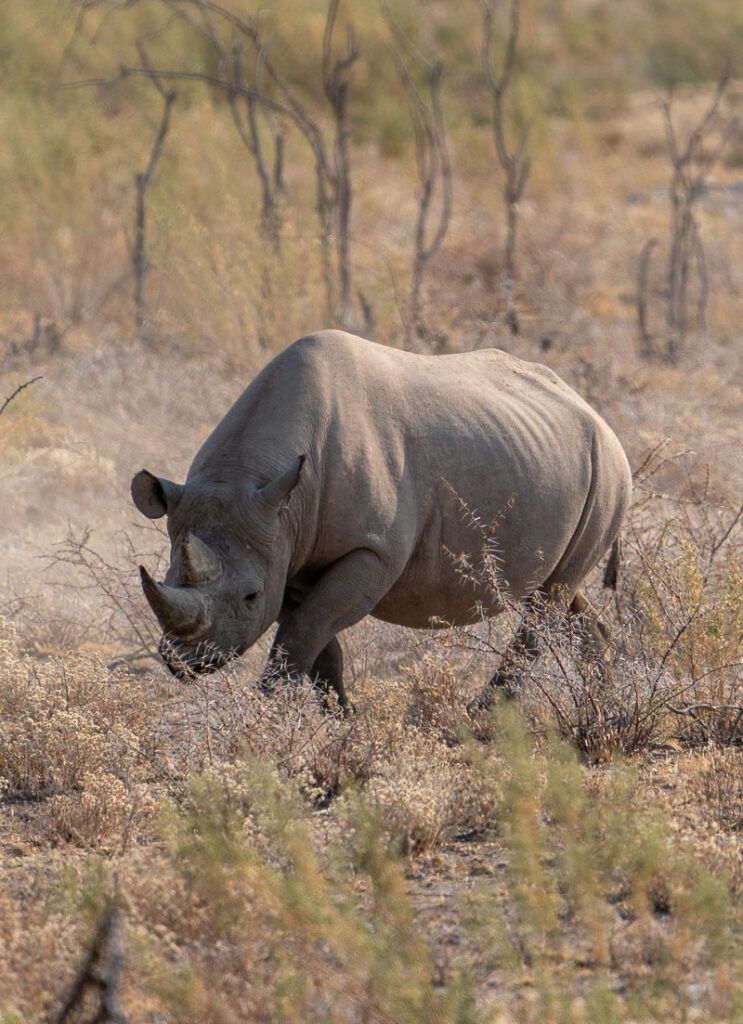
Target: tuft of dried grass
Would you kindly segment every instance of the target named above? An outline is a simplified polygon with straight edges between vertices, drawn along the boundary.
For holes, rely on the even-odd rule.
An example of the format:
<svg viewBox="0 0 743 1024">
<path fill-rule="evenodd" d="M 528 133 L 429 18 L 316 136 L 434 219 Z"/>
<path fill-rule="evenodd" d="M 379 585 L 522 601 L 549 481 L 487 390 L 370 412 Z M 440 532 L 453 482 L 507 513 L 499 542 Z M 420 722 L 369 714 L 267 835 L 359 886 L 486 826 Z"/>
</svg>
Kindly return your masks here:
<svg viewBox="0 0 743 1024">
<path fill-rule="evenodd" d="M 739 748 L 713 748 L 706 754 L 706 764 L 701 776 L 703 792 L 716 820 L 725 830 L 736 833 L 743 830 L 743 751 Z"/>
<path fill-rule="evenodd" d="M 405 740 L 386 759 L 377 764 L 365 790 L 395 848 L 405 855 L 415 855 L 429 851 L 452 834 L 477 832 L 494 825 L 497 793 L 492 781 L 477 762 L 473 763 L 464 747 L 454 750 L 434 737 L 409 728 Z"/>
<path fill-rule="evenodd" d="M 141 681 L 122 672 L 111 672 L 98 660 L 84 656 L 39 661 L 18 653 L 18 640 L 11 625 L 4 623 L 0 646 L 0 727 L 4 736 L 0 751 L 0 777 L 4 779 L 7 794 L 19 798 L 31 798 L 73 791 L 82 784 L 83 777 L 114 768 L 118 778 L 127 783 L 135 779 L 157 756 L 158 726 L 149 716 L 147 690 Z"/>
<path fill-rule="evenodd" d="M 53 796 L 46 801 L 44 810 L 47 838 L 54 842 L 63 841 L 104 851 L 116 850 L 123 854 L 135 834 L 139 838 L 153 826 L 157 805 L 156 797 L 144 784 L 128 785 L 109 771 L 84 771 L 76 791 Z"/>
</svg>

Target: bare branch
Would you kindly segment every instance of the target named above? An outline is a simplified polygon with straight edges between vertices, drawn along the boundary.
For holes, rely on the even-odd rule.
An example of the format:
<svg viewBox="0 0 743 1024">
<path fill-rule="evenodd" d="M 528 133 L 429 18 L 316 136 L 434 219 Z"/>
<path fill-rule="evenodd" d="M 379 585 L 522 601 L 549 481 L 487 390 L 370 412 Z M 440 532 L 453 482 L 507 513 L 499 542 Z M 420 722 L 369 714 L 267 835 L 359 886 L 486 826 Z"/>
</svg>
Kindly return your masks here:
<svg viewBox="0 0 743 1024">
<path fill-rule="evenodd" d="M 662 104 L 667 149 L 672 171 L 670 187 L 671 207 L 671 233 L 666 274 L 667 282 L 666 319 L 668 334 L 665 355 L 670 362 L 677 358 L 689 328 L 690 312 L 689 286 L 694 266 L 699 284 L 696 315 L 697 330 L 706 330 L 706 312 L 709 289 L 705 255 L 696 215 L 696 205 L 704 192 L 706 175 L 720 156 L 735 125 L 734 118 L 725 126 L 721 124 L 720 106 L 731 79 L 731 63 L 728 59 L 718 80 L 710 102 L 684 144 L 680 143 L 673 120 L 671 97 Z M 710 134 L 719 129 L 720 137 L 717 147 L 709 146 Z"/>
<path fill-rule="evenodd" d="M 31 385 L 44 378 L 41 376 L 37 376 L 21 384 L 7 397 L 5 399 L 0 407 L 0 416 L 4 413 L 6 409 L 19 393 Z"/>
<path fill-rule="evenodd" d="M 264 234 L 272 244 L 277 253 L 280 249 L 280 219 L 275 187 L 274 178 L 267 166 L 256 114 L 257 99 L 251 96 L 241 97 L 245 100 L 242 108 L 238 101 L 241 98 L 233 93 L 228 93 L 228 101 L 235 126 L 243 143 L 253 159 L 260 183 L 262 204 L 261 228 Z M 239 43 L 235 41 L 231 60 L 232 76 L 236 84 L 243 84 L 243 73 L 242 54 Z M 262 50 L 256 56 L 256 77 L 258 77 Z"/>
<path fill-rule="evenodd" d="M 658 243 L 658 239 L 650 239 L 644 245 L 640 255 L 638 271 L 638 283 L 636 300 L 637 306 L 637 316 L 644 356 L 650 357 L 654 349 L 654 342 L 648 326 L 648 281 L 650 264 L 652 253 Z"/>
<path fill-rule="evenodd" d="M 733 532 L 743 515 L 743 504 L 742 504 L 728 527 L 724 532 L 720 538 L 713 543 L 708 560 L 708 565 L 711 566 L 717 554 L 726 542 Z"/>
<path fill-rule="evenodd" d="M 132 260 L 135 282 L 134 296 L 137 328 L 140 333 L 144 330 L 146 318 L 145 313 L 144 284 L 148 268 L 145 245 L 146 217 L 146 193 L 162 151 L 163 145 L 170 126 L 171 111 L 176 98 L 176 91 L 167 90 L 154 72 L 150 78 L 163 100 L 163 108 L 157 132 L 153 140 L 147 165 L 144 171 L 135 174 L 135 233 Z M 147 70 L 152 70 L 143 42 L 138 39 L 137 48 L 143 65 Z"/>
<path fill-rule="evenodd" d="M 350 260 L 349 240 L 352 193 L 349 146 L 350 128 L 347 111 L 348 83 L 348 72 L 358 58 L 359 54 L 352 27 L 348 27 L 345 55 L 333 60 L 333 40 L 340 0 L 330 0 L 323 39 L 322 74 L 325 95 L 333 113 L 335 124 L 334 155 L 332 181 L 336 227 L 336 246 L 339 292 L 336 319 L 341 326 L 348 326 L 351 310 L 352 274 Z"/>
</svg>

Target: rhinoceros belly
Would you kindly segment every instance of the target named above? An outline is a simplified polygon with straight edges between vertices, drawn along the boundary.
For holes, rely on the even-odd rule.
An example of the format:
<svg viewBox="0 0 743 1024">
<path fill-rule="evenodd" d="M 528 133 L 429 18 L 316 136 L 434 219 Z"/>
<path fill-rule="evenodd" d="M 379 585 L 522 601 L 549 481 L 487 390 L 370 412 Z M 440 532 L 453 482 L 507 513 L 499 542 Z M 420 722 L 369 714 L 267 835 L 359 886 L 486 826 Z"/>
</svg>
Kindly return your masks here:
<svg viewBox="0 0 743 1024">
<path fill-rule="evenodd" d="M 373 615 L 385 621 L 413 628 L 423 628 L 470 624 L 503 611 L 504 597 L 520 600 L 544 580 L 560 556 L 564 541 L 552 546 L 547 538 L 541 538 L 511 509 L 490 518 L 496 525 L 482 528 L 474 526 L 467 514 L 437 514 L 426 526 L 415 549 L 397 581 L 373 610 Z M 452 495 L 440 495 L 441 507 Z"/>
</svg>

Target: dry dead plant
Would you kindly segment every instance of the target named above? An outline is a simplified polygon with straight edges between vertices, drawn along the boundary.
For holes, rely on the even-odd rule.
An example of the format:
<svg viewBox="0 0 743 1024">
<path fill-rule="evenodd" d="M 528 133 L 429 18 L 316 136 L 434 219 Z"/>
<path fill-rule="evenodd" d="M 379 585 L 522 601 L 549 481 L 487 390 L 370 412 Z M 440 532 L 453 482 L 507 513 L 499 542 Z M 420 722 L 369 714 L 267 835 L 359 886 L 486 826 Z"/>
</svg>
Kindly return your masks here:
<svg viewBox="0 0 743 1024">
<path fill-rule="evenodd" d="M 463 725 L 463 710 L 467 701 L 467 683 L 466 674 L 460 666 L 455 666 L 447 656 L 437 658 L 431 651 L 401 667 L 408 687 L 408 714 L 412 723 L 423 733 L 435 733 L 448 742 L 457 742 Z"/>
<path fill-rule="evenodd" d="M 455 565 L 464 583 L 488 588 L 518 627 L 518 636 L 529 637 L 528 645 L 505 646 L 496 628 L 484 619 L 482 629 L 460 628 L 444 632 L 439 640 L 447 648 L 475 651 L 504 666 L 507 676 L 520 682 L 506 697 L 517 697 L 531 725 L 541 732 L 554 727 L 590 760 L 609 760 L 615 753 L 629 754 L 659 744 L 739 743 L 743 735 L 743 576 L 740 545 L 742 508 L 737 511 L 714 503 L 706 490 L 693 489 L 689 498 L 675 501 L 653 488 L 659 474 L 675 459 L 662 443 L 650 451 L 634 476 L 638 495 L 625 528 L 625 562 L 614 602 L 592 595 L 602 617 L 613 619 L 598 653 L 586 647 L 584 622 L 555 601 L 535 597 L 521 604 L 514 602 L 500 580 L 497 523 L 485 525 L 465 507 L 462 513 L 483 538 L 484 554 L 479 567 L 455 556 Z M 490 730 L 477 702 L 473 706 L 475 728 L 486 737 Z"/>
<path fill-rule="evenodd" d="M 148 267 L 146 253 L 146 203 L 147 191 L 161 155 L 164 143 L 170 127 L 171 111 L 177 95 L 174 90 L 166 90 L 155 74 L 151 80 L 163 101 L 163 107 L 159 125 L 151 146 L 149 157 L 145 170 L 135 174 L 135 190 L 136 194 L 134 243 L 131 256 L 135 282 L 134 297 L 136 316 L 136 328 L 141 333 L 146 325 L 146 311 L 144 287 Z M 145 46 L 140 40 L 137 47 L 144 67 L 150 67 Z"/>
<path fill-rule="evenodd" d="M 630 576 L 617 612 L 633 622 L 638 646 L 645 656 L 656 662 L 655 678 L 666 681 L 671 699 L 666 708 L 675 720 L 675 730 L 684 742 L 705 743 L 711 740 L 725 744 L 739 742 L 743 717 L 743 688 L 740 671 L 743 664 L 743 576 L 741 566 L 741 507 L 737 511 L 711 499 L 708 480 L 700 486 L 689 480 L 689 496 L 675 500 L 657 489 L 656 482 L 669 463 L 685 454 L 668 455 L 665 441 L 653 448 L 635 474 L 636 498 L 626 531 Z"/>
<path fill-rule="evenodd" d="M 346 787 L 367 781 L 377 759 L 384 756 L 385 738 L 376 734 L 373 725 L 362 712 L 352 716 L 343 716 L 339 710 L 327 712 L 324 698 L 307 679 L 284 683 L 265 693 L 260 690 L 255 675 L 239 668 L 223 671 L 205 685 L 193 682 L 192 713 L 196 721 L 202 716 L 209 730 L 209 756 L 212 764 L 246 750 L 273 765 L 282 776 L 296 780 L 304 796 L 315 806 L 324 806 Z"/>
<path fill-rule="evenodd" d="M 504 175 L 503 196 L 507 222 L 501 279 L 501 298 L 504 310 L 505 321 L 512 334 L 519 334 L 519 323 L 514 298 L 519 217 L 519 206 L 529 175 L 528 133 L 523 129 L 514 148 L 509 146 L 507 135 L 507 118 L 506 103 L 517 65 L 520 24 L 520 0 L 511 0 L 509 11 L 509 26 L 501 68 L 496 72 L 492 57 L 495 9 L 494 0 L 481 0 L 483 25 L 482 30 L 481 64 L 487 86 L 491 96 L 492 114 L 492 129 L 496 155 Z"/>
<path fill-rule="evenodd" d="M 69 842 L 119 855 L 151 830 L 156 806 L 152 786 L 173 783 L 179 771 L 177 751 L 168 733 L 170 713 L 157 698 L 155 687 L 141 677 L 134 677 L 122 670 L 109 671 L 101 661 L 80 655 L 39 660 L 22 653 L 14 627 L 6 621 L 0 623 L 0 726 L 4 740 L 0 746 L 0 793 L 7 802 L 35 802 L 40 833 L 51 843 Z"/>
<path fill-rule="evenodd" d="M 152 792 L 145 783 L 125 784 L 122 779 L 105 769 L 82 772 L 75 790 L 50 797 L 44 804 L 43 813 L 44 830 L 49 840 L 56 843 L 61 841 L 108 852 L 124 853 L 132 840 L 152 831 L 157 809 L 157 802 Z"/>
<path fill-rule="evenodd" d="M 141 587 L 135 569 L 135 565 L 154 562 L 156 571 L 163 563 L 162 533 L 155 526 L 143 531 L 149 546 L 144 550 L 140 546 L 144 537 L 122 530 L 117 537 L 117 550 L 115 559 L 103 554 L 94 546 L 92 529 L 87 527 L 78 532 L 70 526 L 66 539 L 56 545 L 56 550 L 47 559 L 49 570 L 67 566 L 75 570 L 75 579 L 64 584 L 78 590 L 93 590 L 98 600 L 105 602 L 106 618 L 98 621 L 98 628 L 105 631 L 107 643 L 117 646 L 119 651 L 110 666 L 127 665 L 135 666 L 156 657 L 157 630 L 141 599 Z"/>
<path fill-rule="evenodd" d="M 408 729 L 403 742 L 376 764 L 364 792 L 379 818 L 380 826 L 396 850 L 407 856 L 424 854 L 454 835 L 475 835 L 495 826 L 497 820 L 498 790 L 491 773 L 483 770 L 483 760 L 473 757 L 466 747 L 452 748 L 438 737 Z"/>
<path fill-rule="evenodd" d="M 650 239 L 643 248 L 640 256 L 638 278 L 637 313 L 643 354 L 647 357 L 660 356 L 673 363 L 678 360 L 692 322 L 692 280 L 696 275 L 696 328 L 702 338 L 706 337 L 706 321 L 709 287 L 706 257 L 697 216 L 697 207 L 707 188 L 709 174 L 737 129 L 737 119 L 722 117 L 721 104 L 730 84 L 732 67 L 729 60 L 718 80 L 711 102 L 683 144 L 679 140 L 673 117 L 671 95 L 662 105 L 668 154 L 672 171 L 670 184 L 671 218 L 666 271 L 665 316 L 667 335 L 664 350 L 660 353 L 649 327 L 648 297 L 650 261 L 658 240 Z"/>
<path fill-rule="evenodd" d="M 135 778 L 142 751 L 140 740 L 147 716 L 143 687 L 130 678 L 110 674 L 101 663 L 90 658 L 37 660 L 18 654 L 18 642 L 11 624 L 4 623 L 0 651 L 0 670 L 3 682 L 0 692 L 0 714 L 4 739 L 0 752 L 0 776 L 4 779 L 7 793 L 17 797 L 32 797 L 72 791 L 80 784 L 84 774 L 106 769 L 115 763 L 118 776 L 126 782 Z"/>
<path fill-rule="evenodd" d="M 427 104 L 407 67 L 403 54 L 405 40 L 391 12 L 387 10 L 387 17 L 397 41 L 397 47 L 392 53 L 399 77 L 407 96 L 415 146 L 416 166 L 419 188 L 412 275 L 405 321 L 406 344 L 410 345 L 414 332 L 434 350 L 436 337 L 424 323 L 421 294 L 426 267 L 439 250 L 447 234 L 451 217 L 453 183 L 441 97 L 443 66 L 440 62 L 428 63 L 424 71 L 429 97 Z M 435 196 L 437 200 L 437 217 L 432 231 L 428 228 Z"/>
</svg>

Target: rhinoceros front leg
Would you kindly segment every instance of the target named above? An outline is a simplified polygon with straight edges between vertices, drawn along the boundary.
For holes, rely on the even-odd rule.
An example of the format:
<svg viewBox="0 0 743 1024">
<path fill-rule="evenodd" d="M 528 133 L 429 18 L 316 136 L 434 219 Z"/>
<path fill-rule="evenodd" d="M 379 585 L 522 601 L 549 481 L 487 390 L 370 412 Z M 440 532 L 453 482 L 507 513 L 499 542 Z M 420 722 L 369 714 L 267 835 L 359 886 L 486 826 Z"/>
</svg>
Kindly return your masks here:
<svg viewBox="0 0 743 1024">
<path fill-rule="evenodd" d="M 343 658 L 336 634 L 359 621 L 377 605 L 395 582 L 396 575 L 370 550 L 358 550 L 348 554 L 327 569 L 300 603 L 283 614 L 272 647 L 276 668 L 284 672 L 306 674 L 336 691 L 340 706 L 346 710 L 350 707 L 343 683 Z"/>
<path fill-rule="evenodd" d="M 317 657 L 308 674 L 316 686 L 324 692 L 335 691 L 340 708 L 345 712 L 352 709 L 345 690 L 343 679 L 343 653 L 338 639 L 334 636 Z M 279 638 L 278 629 L 271 648 L 262 686 L 266 691 L 270 690 L 280 676 L 300 671 L 295 667 L 289 668 L 289 659 Z"/>
<path fill-rule="evenodd" d="M 321 652 L 313 665 L 311 675 L 316 686 L 327 692 L 335 691 L 341 710 L 345 713 L 353 709 L 346 693 L 343 678 L 343 656 L 342 649 L 337 637 L 334 637 Z"/>
</svg>

